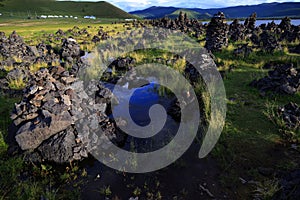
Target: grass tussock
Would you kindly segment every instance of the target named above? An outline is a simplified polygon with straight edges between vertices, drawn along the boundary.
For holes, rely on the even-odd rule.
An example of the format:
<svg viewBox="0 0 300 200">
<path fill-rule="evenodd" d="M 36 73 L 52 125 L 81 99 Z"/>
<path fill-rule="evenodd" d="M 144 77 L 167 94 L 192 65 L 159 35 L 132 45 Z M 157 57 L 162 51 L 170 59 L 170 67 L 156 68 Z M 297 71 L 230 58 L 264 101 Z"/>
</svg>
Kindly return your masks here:
<svg viewBox="0 0 300 200">
<path fill-rule="evenodd" d="M 47 68 L 48 66 L 48 64 L 44 62 L 39 62 L 35 63 L 29 66 L 29 70 L 34 73 L 35 72 L 36 72 L 42 68 Z"/>
<path fill-rule="evenodd" d="M 27 81 L 23 79 L 25 78 L 23 77 L 25 76 L 21 75 L 20 76 L 12 78 L 9 78 L 8 81 L 8 85 L 10 89 L 17 90 L 21 90 L 25 88 L 26 86 Z"/>
<path fill-rule="evenodd" d="M 279 109 L 277 105 L 271 102 L 267 102 L 266 105 L 266 109 L 264 112 L 264 113 L 272 123 L 278 127 L 278 131 L 283 139 L 287 141 L 292 143 L 296 141 L 299 141 L 300 137 L 300 127 L 298 126 L 292 127 L 288 127 L 282 116 L 279 115 L 278 110 Z"/>
</svg>

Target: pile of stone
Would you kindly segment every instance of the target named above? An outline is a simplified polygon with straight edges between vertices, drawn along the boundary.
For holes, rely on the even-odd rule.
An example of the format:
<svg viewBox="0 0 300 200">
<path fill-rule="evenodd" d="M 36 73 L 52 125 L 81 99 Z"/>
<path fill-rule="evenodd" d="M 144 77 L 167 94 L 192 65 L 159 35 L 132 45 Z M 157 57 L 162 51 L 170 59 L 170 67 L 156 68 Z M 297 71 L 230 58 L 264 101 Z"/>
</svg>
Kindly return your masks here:
<svg viewBox="0 0 300 200">
<path fill-rule="evenodd" d="M 1 32 L 0 35 L 0 54 L 4 59 L 8 59 L 13 62 L 17 61 L 14 59 L 22 59 L 22 61 L 24 61 L 33 62 L 38 53 L 35 47 L 31 47 L 25 44 L 22 38 L 14 31 L 12 34 L 7 37 L 6 38 L 5 33 Z"/>
<path fill-rule="evenodd" d="M 245 20 L 244 25 L 246 29 L 247 34 L 248 33 L 252 33 L 255 29 L 256 25 L 255 26 L 257 15 L 258 14 L 254 13 L 252 15 Z"/>
<path fill-rule="evenodd" d="M 246 44 L 241 45 L 236 49 L 234 49 L 234 55 L 237 56 L 241 56 L 245 57 L 249 56 L 249 55 L 252 51 L 252 49 L 249 45 L 248 47 L 248 43 Z"/>
<path fill-rule="evenodd" d="M 215 14 L 211 21 L 208 25 L 206 35 L 206 42 L 205 46 L 208 50 L 213 52 L 217 51 L 221 51 L 222 47 L 226 47 L 228 44 L 228 25 L 227 25 L 224 13 L 220 12 L 217 14 Z"/>
<path fill-rule="evenodd" d="M 155 27 L 159 27 L 174 30 L 179 30 L 185 33 L 188 33 L 195 34 L 193 35 L 197 38 L 204 33 L 205 29 L 201 22 L 195 19 L 189 19 L 186 14 L 187 13 L 180 12 L 178 18 L 174 19 L 172 19 L 165 17 L 161 19 L 152 20 L 150 23 L 151 25 Z"/>
<path fill-rule="evenodd" d="M 115 127 L 106 114 L 106 109 L 112 97 L 112 93 L 99 82 L 94 81 L 84 82 L 79 80 L 65 69 L 61 67 L 51 67 L 40 70 L 30 77 L 30 81 L 24 92 L 22 101 L 16 105 L 11 116 L 13 123 L 9 131 L 10 148 L 8 152 L 13 153 L 17 151 L 25 152 L 27 159 L 36 162 L 47 161 L 59 163 L 66 163 L 75 160 L 80 160 L 88 157 L 88 154 L 100 145 L 100 138 L 106 136 L 116 142 L 124 140 L 123 136 Z"/>
<path fill-rule="evenodd" d="M 66 34 L 63 30 L 59 29 L 55 34 L 58 36 L 66 36 Z"/>
<path fill-rule="evenodd" d="M 100 29 L 97 34 L 98 35 L 93 36 L 92 41 L 93 43 L 97 43 L 101 41 L 102 40 L 107 40 L 109 37 L 108 33 L 103 31 L 104 30 Z"/>
<path fill-rule="evenodd" d="M 107 40 L 109 37 L 108 33 L 103 31 L 104 30 L 100 29 L 97 34 L 101 40 Z"/>
<path fill-rule="evenodd" d="M 278 111 L 279 115 L 284 121 L 286 126 L 291 129 L 296 129 L 300 127 L 300 108 L 296 103 L 290 102 L 290 103 L 284 106 L 279 108 Z"/>
<path fill-rule="evenodd" d="M 269 71 L 267 76 L 263 78 L 258 80 L 254 80 L 250 85 L 259 89 L 262 94 L 264 94 L 269 91 L 270 92 L 272 92 L 280 94 L 285 94 L 292 95 L 299 91 L 300 89 L 300 69 L 293 68 L 293 64 L 283 64 L 281 65 L 277 65 L 274 70 Z"/>
<path fill-rule="evenodd" d="M 62 44 L 62 48 L 61 48 L 59 53 L 61 60 L 63 60 L 68 63 L 74 63 L 80 59 L 80 57 L 84 56 L 85 54 L 85 52 L 81 50 L 80 51 L 80 46 L 76 41 L 76 40 L 72 38 L 67 38 L 69 39 L 64 39 Z"/>
<path fill-rule="evenodd" d="M 290 31 L 292 27 L 291 23 L 291 19 L 289 17 L 285 17 L 285 19 L 284 17 L 278 27 L 282 30 L 285 31 Z"/>
<path fill-rule="evenodd" d="M 14 32 L 7 38 L 3 32 L 0 35 L 0 56 L 4 59 L 0 63 L 0 70 L 4 72 L 3 74 L 8 74 L 0 78 L 0 90 L 6 94 L 13 96 L 17 96 L 22 93 L 19 91 L 9 89 L 9 81 L 23 79 L 23 81 L 27 80 L 30 74 L 30 68 L 33 64 L 42 65 L 41 63 L 44 63 L 44 66 L 51 66 L 53 62 L 57 63 L 60 59 L 54 49 L 49 45 L 42 43 L 35 46 L 28 46 L 18 34 Z"/>
<path fill-rule="evenodd" d="M 269 31 L 264 30 L 263 33 L 260 34 L 260 42 L 261 46 L 260 47 L 265 51 L 269 53 L 273 53 L 275 50 L 279 50 L 281 49 L 281 45 L 280 45 L 278 40 L 276 38 L 274 34 Z"/>
<path fill-rule="evenodd" d="M 230 24 L 229 29 L 229 31 L 228 36 L 229 34 L 229 39 L 233 42 L 240 41 L 245 39 L 245 26 L 241 24 L 240 23 L 238 19 L 236 19 Z"/>
<path fill-rule="evenodd" d="M 1 61 L 0 66 L 19 66 L 17 67 L 27 66 L 34 63 L 39 62 L 46 62 L 46 63 L 59 60 L 59 56 L 56 54 L 59 52 L 57 52 L 53 49 L 51 45 L 47 45 L 43 42 L 35 46 L 28 46 L 19 35 L 15 32 L 13 32 L 7 39 L 4 33 L 2 33 L 4 32 L 0 33 L 0 54 L 4 59 L 4 61 Z"/>
<path fill-rule="evenodd" d="M 120 57 L 116 59 L 108 66 L 108 67 L 112 69 L 115 68 L 115 70 L 120 71 L 127 71 L 131 69 L 132 69 L 132 68 L 135 64 L 135 59 L 134 59 L 131 57 Z"/>
<path fill-rule="evenodd" d="M 280 33 L 279 41 L 280 39 L 280 41 L 284 41 L 285 40 L 289 42 L 289 43 L 297 41 L 299 38 L 300 40 L 300 27 L 298 26 L 291 25 L 290 27 L 287 25 L 281 25 L 284 27 L 288 27 L 288 29 L 284 30 L 286 29 L 281 29 L 281 28 L 279 29 Z"/>
<path fill-rule="evenodd" d="M 297 46 L 289 48 L 289 52 L 293 53 L 300 54 L 300 44 L 297 45 Z"/>
</svg>

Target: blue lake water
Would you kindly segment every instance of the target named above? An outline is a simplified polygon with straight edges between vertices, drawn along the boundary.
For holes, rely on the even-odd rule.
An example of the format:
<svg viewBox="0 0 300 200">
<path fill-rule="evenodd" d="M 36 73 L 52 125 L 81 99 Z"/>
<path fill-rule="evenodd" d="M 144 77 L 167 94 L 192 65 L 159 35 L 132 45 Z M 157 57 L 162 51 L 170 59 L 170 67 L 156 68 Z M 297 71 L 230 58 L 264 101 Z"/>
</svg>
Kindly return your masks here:
<svg viewBox="0 0 300 200">
<path fill-rule="evenodd" d="M 260 26 L 262 24 L 267 24 L 273 21 L 276 23 L 274 24 L 280 24 L 281 20 L 281 19 L 279 20 L 256 20 L 256 26 Z M 299 26 L 300 24 L 300 19 L 291 19 L 291 24 L 296 25 L 294 26 Z M 241 24 L 245 24 L 243 23 L 246 21 L 242 20 L 240 22 Z M 233 22 L 231 21 L 227 21 L 228 24 L 230 24 Z M 203 22 L 204 24 L 209 22 Z"/>
</svg>

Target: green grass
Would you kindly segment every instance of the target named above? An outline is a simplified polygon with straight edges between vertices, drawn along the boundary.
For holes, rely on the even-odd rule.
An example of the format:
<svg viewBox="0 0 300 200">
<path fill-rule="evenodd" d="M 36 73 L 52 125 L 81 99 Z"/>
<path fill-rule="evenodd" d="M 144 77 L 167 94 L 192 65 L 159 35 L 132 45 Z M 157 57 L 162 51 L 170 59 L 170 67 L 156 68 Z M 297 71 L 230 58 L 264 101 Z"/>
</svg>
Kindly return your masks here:
<svg viewBox="0 0 300 200">
<path fill-rule="evenodd" d="M 299 55 L 290 55 L 283 52 L 276 52 L 272 55 L 257 51 L 252 52 L 249 57 L 243 58 L 235 57 L 232 52 L 233 48 L 229 48 L 215 54 L 217 63 L 223 69 L 227 69 L 231 66 L 235 66 L 232 72 L 227 74 L 224 82 L 228 101 L 226 123 L 225 128 L 217 145 L 212 154 L 217 158 L 224 173 L 222 180 L 223 184 L 232 186 L 236 184 L 236 189 L 238 195 L 244 197 L 248 195 L 254 190 L 261 196 L 268 198 L 278 189 L 276 184 L 271 183 L 269 179 L 265 180 L 265 177 L 260 176 L 257 172 L 257 168 L 262 167 L 268 167 L 278 169 L 276 170 L 290 168 L 290 164 L 296 161 L 284 155 L 287 150 L 284 147 L 287 142 L 282 136 L 282 132 L 280 130 L 285 128 L 280 127 L 267 116 L 268 109 L 267 105 L 272 104 L 275 109 L 292 101 L 298 104 L 300 103 L 300 93 L 293 96 L 287 96 L 273 95 L 262 97 L 257 89 L 248 86 L 254 79 L 262 77 L 266 75 L 268 70 L 261 69 L 266 62 L 275 61 L 278 63 L 286 63 L 293 62 L 295 66 L 299 66 L 300 59 Z M 257 180 L 260 184 L 260 188 L 248 188 L 240 184 L 240 177 Z M 261 188 L 266 183 L 267 191 Z M 277 149 L 272 157 L 269 154 Z"/>
<path fill-rule="evenodd" d="M 207 13 L 203 13 L 205 14 L 199 13 L 199 12 L 186 9 L 179 9 L 177 10 L 172 13 L 168 15 L 167 16 L 167 17 L 174 18 L 178 18 L 180 12 L 186 13 L 188 18 L 191 19 L 209 19 L 213 16 Z"/>
<path fill-rule="evenodd" d="M 107 2 L 102 1 L 96 2 L 82 2 L 66 1 L 44 0 L 11 0 L 0 2 L 3 5 L 0 7 L 0 11 L 4 17 L 34 17 L 37 15 L 61 15 L 76 16 L 81 17 L 87 15 L 93 15 L 99 18 L 118 18 L 122 19 L 127 18 L 133 18 L 133 16 Z"/>
<path fill-rule="evenodd" d="M 10 89 L 17 90 L 21 90 L 25 88 L 26 86 L 26 82 L 28 81 L 24 80 L 24 79 L 23 75 L 20 75 L 20 76 L 12 78 L 9 78 L 8 81 L 8 85 Z"/>
<path fill-rule="evenodd" d="M 258 167 L 269 167 L 278 170 L 290 170 L 299 167 L 294 159 L 286 155 L 287 150 L 285 146 L 290 144 L 282 136 L 281 127 L 271 119 L 268 104 L 275 108 L 286 104 L 291 101 L 300 105 L 300 92 L 293 96 L 286 96 L 272 95 L 262 97 L 257 89 L 250 87 L 249 83 L 254 79 L 264 77 L 268 71 L 262 69 L 263 65 L 270 61 L 280 63 L 292 62 L 299 67 L 300 61 L 300 56 L 296 54 L 290 54 L 285 51 L 279 51 L 269 54 L 255 50 L 247 57 L 234 56 L 233 51 L 239 43 L 230 45 L 221 52 L 215 53 L 216 62 L 221 69 L 228 69 L 235 66 L 231 73 L 227 73 L 224 81 L 227 97 L 227 115 L 225 127 L 220 139 L 211 155 L 218 161 L 221 171 L 220 179 L 224 187 L 229 193 L 234 190 L 236 194 L 244 199 L 254 199 L 248 196 L 253 192 L 262 198 L 269 198 L 278 188 L 277 179 L 262 177 L 258 172 Z M 49 199 L 63 199 L 72 194 L 74 199 L 79 199 L 80 193 L 77 188 L 74 193 L 64 189 L 79 177 L 87 177 L 86 171 L 76 166 L 71 166 L 62 172 L 55 171 L 54 167 L 46 165 L 32 165 L 24 162 L 22 157 L 7 158 L 6 153 L 7 145 L 4 140 L 7 134 L 7 128 L 11 122 L 9 116 L 14 104 L 19 100 L 0 96 L 0 153 L 1 157 L 0 166 L 0 199 L 9 199 L 16 196 L 22 196 L 26 199 L 40 198 L 41 194 Z M 44 33 L 54 33 L 60 28 L 65 31 L 74 27 L 85 28 L 89 25 L 93 26 L 87 30 L 92 36 L 96 34 L 100 25 L 111 35 L 115 34 L 112 30 L 121 31 L 125 30 L 122 24 L 112 25 L 108 23 L 70 20 L 22 20 L 2 19 L 0 22 L 1 30 L 8 34 L 15 30 L 30 44 L 35 44 L 42 40 Z M 141 50 L 128 54 L 136 60 L 137 64 L 148 63 L 159 57 L 168 60 L 171 56 L 163 51 L 153 50 L 145 51 Z M 240 184 L 240 177 L 249 180 L 256 180 L 258 184 L 251 187 Z M 100 193 L 109 196 L 113 195 L 110 186 L 100 188 Z M 184 58 L 172 66 L 182 72 Z M 209 95 L 203 92 L 204 106 L 209 108 Z M 81 45 L 82 50 L 92 51 L 96 45 L 89 44 L 85 46 Z M 77 37 L 77 41 L 90 40 L 92 37 Z M 195 89 L 198 94 L 204 91 L 200 85 Z M 21 180 L 20 175 L 26 172 L 28 175 L 25 180 Z M 98 76 L 97 71 L 92 70 L 90 76 Z M 32 68 L 33 72 L 41 66 L 37 65 Z M 208 112 L 204 114 L 207 119 L 210 113 Z M 11 70 L 11 66 L 7 66 L 6 71 Z M 161 198 L 161 194 L 157 194 L 157 199 Z M 53 187 L 59 184 L 63 187 Z M 133 194 L 138 196 L 138 190 Z"/>
<path fill-rule="evenodd" d="M 42 20 L 12 19 L 0 19 L 0 28 L 8 37 L 14 30 L 21 36 L 26 44 L 31 45 L 36 45 L 43 41 L 47 44 L 51 44 L 45 39 L 45 35 L 54 34 L 60 29 L 66 32 L 76 26 L 81 29 L 86 28 L 90 36 L 74 36 L 69 33 L 67 33 L 66 37 L 72 36 L 79 43 L 86 41 L 89 43 L 85 45 L 81 45 L 81 49 L 85 51 L 93 51 L 96 45 L 91 42 L 93 36 L 97 34 L 101 26 L 104 32 L 108 32 L 112 36 L 120 32 L 125 31 L 125 28 L 122 23 L 111 25 L 111 23 L 116 20 L 111 19 L 95 20 L 96 21 L 83 20 L 65 19 L 67 20 L 58 19 L 54 19 L 50 20 L 46 19 Z M 52 42 L 52 47 L 59 49 L 61 44 L 61 40 Z"/>
</svg>

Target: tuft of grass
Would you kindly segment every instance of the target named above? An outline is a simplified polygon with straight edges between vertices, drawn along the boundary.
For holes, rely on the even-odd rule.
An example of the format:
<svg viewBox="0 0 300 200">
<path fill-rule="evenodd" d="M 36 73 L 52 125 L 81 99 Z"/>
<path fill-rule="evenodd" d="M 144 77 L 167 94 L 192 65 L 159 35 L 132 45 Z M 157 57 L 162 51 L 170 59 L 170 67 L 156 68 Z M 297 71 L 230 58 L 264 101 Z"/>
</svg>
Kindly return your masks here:
<svg viewBox="0 0 300 200">
<path fill-rule="evenodd" d="M 20 77 L 10 78 L 8 80 L 8 84 L 10 89 L 19 90 L 21 90 L 25 88 L 26 86 L 26 82 L 28 81 L 25 81 L 23 75 L 18 76 Z"/>
<path fill-rule="evenodd" d="M 185 58 L 181 58 L 177 60 L 176 61 L 172 66 L 174 69 L 181 73 L 183 73 L 186 67 L 186 60 Z"/>
<path fill-rule="evenodd" d="M 59 60 L 55 60 L 57 61 L 52 61 L 51 65 L 54 66 L 60 66 L 61 64 Z"/>
<path fill-rule="evenodd" d="M 22 58 L 15 56 L 12 57 L 12 58 L 15 62 L 20 63 L 24 62 L 23 61 Z"/>
<path fill-rule="evenodd" d="M 266 109 L 264 112 L 264 113 L 272 123 L 278 127 L 278 130 L 282 137 L 284 139 L 289 142 L 294 142 L 299 140 L 300 138 L 300 127 L 296 126 L 297 127 L 288 127 L 285 122 L 281 116 L 279 116 L 278 110 L 278 106 L 273 103 L 269 102 L 267 102 L 266 105 Z"/>
<path fill-rule="evenodd" d="M 137 63 L 143 63 L 146 59 L 147 57 L 148 56 L 143 53 L 133 52 L 132 52 L 128 54 L 130 55 L 129 56 L 133 58 L 134 58 Z"/>
<path fill-rule="evenodd" d="M 14 66 L 12 65 L 7 65 L 2 68 L 7 72 L 9 72 L 14 69 Z"/>
<path fill-rule="evenodd" d="M 278 180 L 274 179 L 270 179 L 272 180 L 266 180 L 262 182 L 257 183 L 256 188 L 253 192 L 254 193 L 253 195 L 255 199 L 271 199 L 275 194 L 277 192 L 281 189 L 279 185 L 279 184 Z"/>
<path fill-rule="evenodd" d="M 36 63 L 35 63 L 29 66 L 29 70 L 32 72 L 36 72 L 42 68 L 47 68 L 48 66 L 48 64 L 44 62 L 38 62 Z"/>
<path fill-rule="evenodd" d="M 210 102 L 211 100 L 210 95 L 206 88 L 204 83 L 202 82 L 200 82 L 195 85 L 194 90 L 196 94 L 200 99 L 201 100 L 200 105 L 201 103 L 200 107 L 204 113 L 204 119 L 207 120 L 209 119 L 210 115 L 210 110 L 211 112 L 210 106 Z"/>
<path fill-rule="evenodd" d="M 112 190 L 111 192 L 110 186 L 105 186 L 101 188 L 100 189 L 100 194 L 106 196 L 111 196 L 112 194 Z"/>
<path fill-rule="evenodd" d="M 6 151 L 8 147 L 9 146 L 5 143 L 3 134 L 1 130 L 0 131 L 0 155 L 3 155 Z"/>
<path fill-rule="evenodd" d="M 14 188 L 19 181 L 18 182 L 18 177 L 19 177 L 24 166 L 23 160 L 21 158 L 18 157 L 16 158 L 1 159 L 0 162 L 0 178 L 1 182 L 0 183 L 0 198 L 3 199 L 5 198 L 7 194 L 11 192 L 12 188 L 13 190 Z"/>
<path fill-rule="evenodd" d="M 97 45 L 93 43 L 90 43 L 81 45 L 82 46 L 82 50 L 86 52 L 91 52 L 95 50 L 96 46 Z"/>
</svg>

